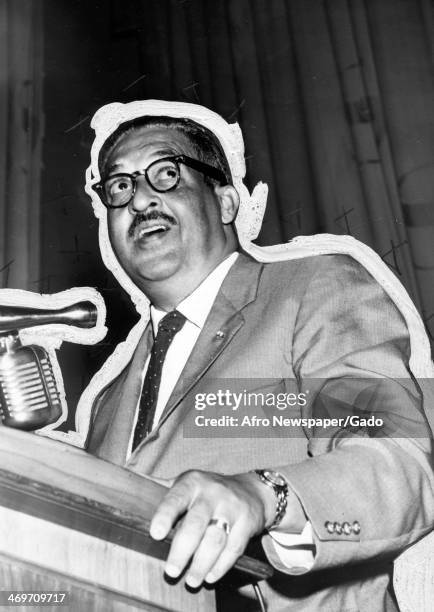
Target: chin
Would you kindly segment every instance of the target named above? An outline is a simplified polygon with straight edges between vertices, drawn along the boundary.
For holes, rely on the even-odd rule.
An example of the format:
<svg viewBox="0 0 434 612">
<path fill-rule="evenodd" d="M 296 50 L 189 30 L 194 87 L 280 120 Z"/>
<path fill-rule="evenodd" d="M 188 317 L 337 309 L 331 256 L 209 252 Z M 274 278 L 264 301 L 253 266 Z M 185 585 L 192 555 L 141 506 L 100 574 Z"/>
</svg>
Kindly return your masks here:
<svg viewBox="0 0 434 612">
<path fill-rule="evenodd" d="M 157 258 L 152 261 L 147 262 L 134 269 L 126 272 L 135 280 L 133 281 L 140 286 L 144 283 L 163 281 L 168 279 L 176 273 L 179 267 L 178 262 L 168 259 L 157 259 Z"/>
<path fill-rule="evenodd" d="M 157 248 L 153 251 L 150 249 L 146 251 L 138 249 L 125 249 L 121 251 L 114 250 L 117 258 L 126 273 L 134 282 L 140 286 L 141 281 L 152 281 L 163 280 L 175 272 L 179 265 L 176 249 L 159 249 Z"/>
</svg>

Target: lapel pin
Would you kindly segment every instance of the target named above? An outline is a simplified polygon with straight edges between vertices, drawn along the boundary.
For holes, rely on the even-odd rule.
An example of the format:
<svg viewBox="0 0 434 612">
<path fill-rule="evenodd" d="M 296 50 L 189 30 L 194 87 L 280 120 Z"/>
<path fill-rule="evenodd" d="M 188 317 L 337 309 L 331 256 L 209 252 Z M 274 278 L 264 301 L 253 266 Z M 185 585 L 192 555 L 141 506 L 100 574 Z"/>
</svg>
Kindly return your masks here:
<svg viewBox="0 0 434 612">
<path fill-rule="evenodd" d="M 223 339 L 225 337 L 225 333 L 222 331 L 220 330 L 216 332 L 216 337 L 221 338 L 219 339 Z"/>
</svg>

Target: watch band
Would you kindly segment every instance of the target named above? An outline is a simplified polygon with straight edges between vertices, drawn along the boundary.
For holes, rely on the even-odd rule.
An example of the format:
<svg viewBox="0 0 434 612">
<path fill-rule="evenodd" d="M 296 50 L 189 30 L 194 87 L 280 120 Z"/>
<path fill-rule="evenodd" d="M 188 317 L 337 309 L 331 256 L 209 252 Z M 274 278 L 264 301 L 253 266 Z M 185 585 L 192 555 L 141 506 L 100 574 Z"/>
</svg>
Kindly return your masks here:
<svg viewBox="0 0 434 612">
<path fill-rule="evenodd" d="M 271 525 L 268 529 L 269 530 L 273 529 L 279 525 L 285 514 L 287 505 L 288 493 L 288 485 L 286 480 L 283 475 L 278 472 L 266 469 L 264 470 L 253 470 L 255 472 L 263 483 L 273 489 L 277 499 L 275 515 L 274 519 Z"/>
</svg>

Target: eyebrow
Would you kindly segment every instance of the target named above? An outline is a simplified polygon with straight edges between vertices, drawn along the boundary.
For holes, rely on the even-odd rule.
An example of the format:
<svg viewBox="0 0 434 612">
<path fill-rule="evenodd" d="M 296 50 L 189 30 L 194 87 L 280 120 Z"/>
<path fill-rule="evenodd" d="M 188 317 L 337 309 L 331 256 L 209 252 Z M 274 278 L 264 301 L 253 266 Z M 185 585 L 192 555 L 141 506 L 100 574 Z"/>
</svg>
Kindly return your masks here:
<svg viewBox="0 0 434 612">
<path fill-rule="evenodd" d="M 171 156 L 179 155 L 182 154 L 178 152 L 173 149 L 167 148 L 165 149 L 160 149 L 152 153 L 152 155 L 164 157 Z M 111 164 L 109 167 L 105 169 L 104 175 L 107 176 L 119 169 L 122 168 L 122 164 L 118 163 L 114 163 L 116 164 Z"/>
</svg>

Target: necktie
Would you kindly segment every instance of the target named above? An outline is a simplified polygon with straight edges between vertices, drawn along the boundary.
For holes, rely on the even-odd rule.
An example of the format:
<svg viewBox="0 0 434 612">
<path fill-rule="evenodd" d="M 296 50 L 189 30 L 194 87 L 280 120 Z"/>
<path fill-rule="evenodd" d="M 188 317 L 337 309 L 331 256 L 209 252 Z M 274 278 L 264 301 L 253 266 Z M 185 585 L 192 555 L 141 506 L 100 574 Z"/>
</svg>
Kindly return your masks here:
<svg viewBox="0 0 434 612">
<path fill-rule="evenodd" d="M 175 310 L 163 317 L 159 324 L 158 329 L 151 352 L 149 363 L 144 382 L 140 401 L 139 412 L 133 440 L 133 450 L 148 434 L 151 430 L 156 408 L 160 384 L 163 365 L 166 354 L 173 339 L 183 326 L 186 320 L 182 314 Z"/>
</svg>

